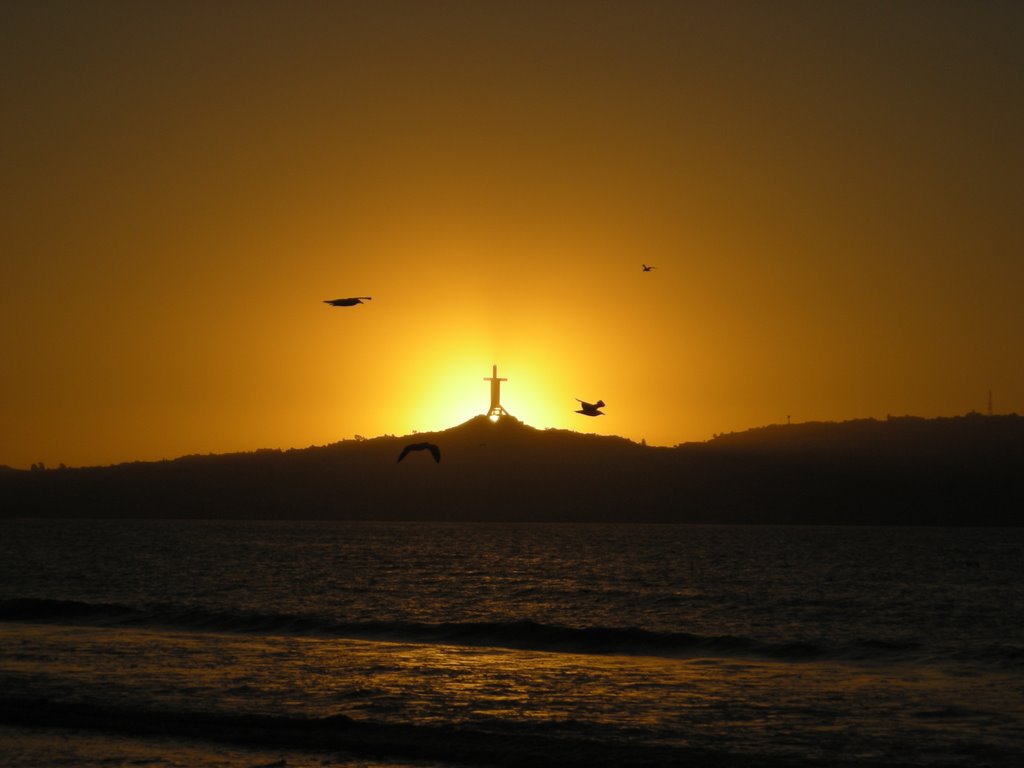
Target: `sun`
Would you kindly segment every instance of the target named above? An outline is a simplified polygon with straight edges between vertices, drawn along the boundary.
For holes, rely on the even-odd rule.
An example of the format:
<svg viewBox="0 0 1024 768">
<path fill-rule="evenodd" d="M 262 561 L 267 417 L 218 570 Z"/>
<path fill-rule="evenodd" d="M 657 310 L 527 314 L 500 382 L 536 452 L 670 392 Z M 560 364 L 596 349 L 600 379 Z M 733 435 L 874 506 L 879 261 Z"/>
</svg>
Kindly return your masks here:
<svg viewBox="0 0 1024 768">
<path fill-rule="evenodd" d="M 444 348 L 424 344 L 413 359 L 403 362 L 416 370 L 416 386 L 405 389 L 397 400 L 401 407 L 391 410 L 392 429 L 405 433 L 443 431 L 482 415 L 497 424 L 505 414 L 536 428 L 562 428 L 571 426 L 569 417 L 575 406 L 563 369 L 567 365 L 564 360 L 551 358 L 533 345 L 527 349 L 492 343 L 486 338 L 470 336 L 465 339 L 447 339 Z"/>
</svg>

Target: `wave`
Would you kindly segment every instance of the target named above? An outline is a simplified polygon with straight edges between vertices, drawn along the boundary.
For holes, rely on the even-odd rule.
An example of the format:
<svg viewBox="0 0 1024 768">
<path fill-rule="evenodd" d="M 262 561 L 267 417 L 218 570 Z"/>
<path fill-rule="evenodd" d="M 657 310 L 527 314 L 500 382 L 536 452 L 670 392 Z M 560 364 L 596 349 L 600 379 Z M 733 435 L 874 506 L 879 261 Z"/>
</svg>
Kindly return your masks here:
<svg viewBox="0 0 1024 768">
<path fill-rule="evenodd" d="M 424 643 L 585 654 L 703 658 L 748 657 L 797 662 L 832 660 L 869 661 L 897 661 L 935 655 L 919 643 L 866 639 L 831 645 L 820 641 L 773 642 L 731 635 L 707 636 L 682 632 L 659 632 L 636 628 L 602 627 L 581 628 L 537 623 L 529 620 L 478 622 L 338 621 L 316 616 L 218 610 L 167 605 L 138 607 L 114 603 L 91 603 L 69 600 L 23 598 L 0 600 L 0 622 L 48 623 L 105 627 L 127 627 L 242 634 L 260 634 L 286 636 L 314 636 L 396 642 Z M 962 648 L 948 654 L 952 660 L 1017 663 L 1024 655 L 1024 649 L 1007 645 L 971 650 Z"/>
<path fill-rule="evenodd" d="M 636 743 L 636 734 L 620 734 L 607 728 L 568 725 L 557 730 L 507 723 L 475 728 L 440 724 L 409 724 L 359 720 L 342 715 L 306 717 L 185 710 L 171 711 L 94 702 L 72 702 L 20 697 L 0 697 L 0 724 L 8 726 L 99 730 L 134 737 L 165 737 L 224 742 L 246 747 L 350 754 L 376 760 L 385 758 L 469 765 L 510 766 L 589 766 L 608 763 L 627 768 L 662 766 L 729 766 L 747 764 L 729 755 L 673 745 Z"/>
</svg>

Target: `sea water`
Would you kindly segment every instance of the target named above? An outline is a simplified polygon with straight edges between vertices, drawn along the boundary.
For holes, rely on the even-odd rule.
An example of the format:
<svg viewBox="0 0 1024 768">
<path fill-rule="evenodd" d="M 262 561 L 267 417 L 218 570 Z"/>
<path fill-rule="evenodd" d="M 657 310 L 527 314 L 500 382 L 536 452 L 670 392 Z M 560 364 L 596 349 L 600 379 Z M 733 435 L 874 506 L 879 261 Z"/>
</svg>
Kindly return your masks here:
<svg viewBox="0 0 1024 768">
<path fill-rule="evenodd" d="M 1024 763 L 1024 529 L 162 521 L 46 521 L 0 520 L 0 764 L 7 766 L 352 766 L 559 765 L 1016 766 Z"/>
</svg>

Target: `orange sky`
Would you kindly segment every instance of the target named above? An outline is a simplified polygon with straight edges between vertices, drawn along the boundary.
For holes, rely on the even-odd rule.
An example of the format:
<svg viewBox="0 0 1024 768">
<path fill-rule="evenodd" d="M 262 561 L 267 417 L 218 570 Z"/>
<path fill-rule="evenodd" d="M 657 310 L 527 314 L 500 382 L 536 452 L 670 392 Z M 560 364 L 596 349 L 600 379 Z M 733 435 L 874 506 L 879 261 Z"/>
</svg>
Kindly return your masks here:
<svg viewBox="0 0 1024 768">
<path fill-rule="evenodd" d="M 996 412 L 1024 411 L 1024 189 L 1024 4 L 1017 2 L 388 2 L 40 2 L 0 7 L 0 159 L 4 178 L 0 223 L 0 331 L 5 360 L 0 385 L 0 465 L 81 465 L 327 443 L 346 438 L 447 428 L 487 409 L 490 366 L 498 363 L 506 409 L 531 425 L 615 434 L 667 446 L 769 423 L 985 411 L 990 388 Z M 574 413 L 576 397 L 606 400 L 606 416 L 591 420 Z M 372 295 L 363 306 L 333 309 L 323 299 Z"/>
</svg>

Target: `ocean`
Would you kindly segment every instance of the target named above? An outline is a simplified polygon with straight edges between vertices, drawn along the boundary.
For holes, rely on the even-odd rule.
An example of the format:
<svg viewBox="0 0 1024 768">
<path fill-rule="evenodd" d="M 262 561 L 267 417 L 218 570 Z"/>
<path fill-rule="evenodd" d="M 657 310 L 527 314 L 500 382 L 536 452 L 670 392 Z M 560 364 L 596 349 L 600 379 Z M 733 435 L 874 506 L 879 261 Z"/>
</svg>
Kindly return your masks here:
<svg viewBox="0 0 1024 768">
<path fill-rule="evenodd" d="M 195 766 L 242 767 L 373 766 L 1020 766 L 1024 758 L 1024 529 L 957 528 L 158 521 L 0 520 L 0 766 Z"/>
</svg>

